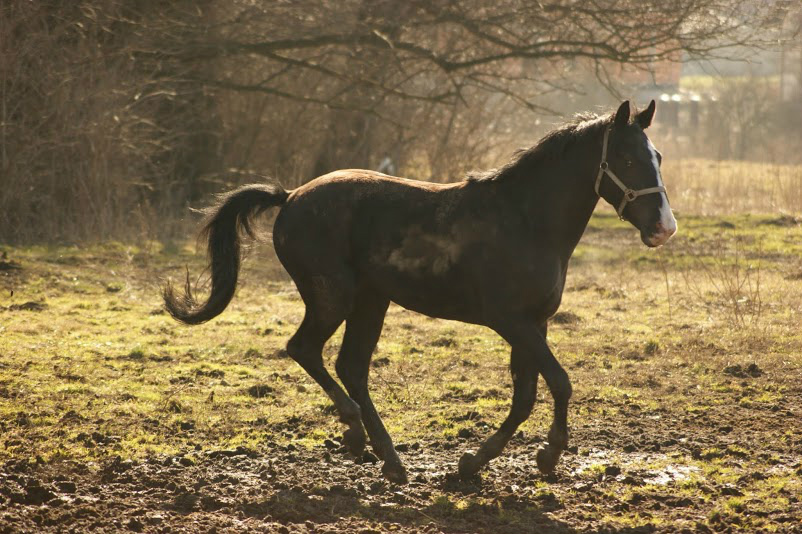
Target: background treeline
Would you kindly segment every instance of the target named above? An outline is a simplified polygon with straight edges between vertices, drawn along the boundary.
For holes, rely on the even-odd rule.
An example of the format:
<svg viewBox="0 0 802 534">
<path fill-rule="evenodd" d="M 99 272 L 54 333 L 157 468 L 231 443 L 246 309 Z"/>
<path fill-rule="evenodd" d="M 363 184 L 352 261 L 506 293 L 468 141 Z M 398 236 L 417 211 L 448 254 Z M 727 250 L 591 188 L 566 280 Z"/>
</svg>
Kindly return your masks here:
<svg viewBox="0 0 802 534">
<path fill-rule="evenodd" d="M 629 90 L 619 82 L 622 67 L 647 73 L 655 63 L 724 53 L 733 44 L 753 46 L 776 38 L 773 32 L 793 4 L 726 0 L 656 0 L 582 4 L 560 1 L 337 1 L 249 2 L 238 0 L 114 0 L 54 1 L 4 0 L 0 6 L 0 242 L 73 241 L 114 238 L 129 239 L 184 235 L 189 206 L 203 205 L 208 195 L 233 184 L 271 176 L 290 188 L 335 168 L 375 167 L 388 156 L 399 174 L 442 181 L 458 179 L 466 170 L 498 163 L 517 146 L 532 143 L 563 114 L 612 102 Z M 777 134 L 797 128 L 792 109 L 774 106 L 753 82 L 729 90 L 734 100 L 698 127 L 710 144 L 686 143 L 686 150 L 722 145 L 721 136 L 750 134 L 742 150 L 724 156 L 759 158 L 765 145 L 775 146 L 774 157 L 799 157 L 800 148 Z M 722 117 L 745 124 L 722 129 Z"/>
</svg>

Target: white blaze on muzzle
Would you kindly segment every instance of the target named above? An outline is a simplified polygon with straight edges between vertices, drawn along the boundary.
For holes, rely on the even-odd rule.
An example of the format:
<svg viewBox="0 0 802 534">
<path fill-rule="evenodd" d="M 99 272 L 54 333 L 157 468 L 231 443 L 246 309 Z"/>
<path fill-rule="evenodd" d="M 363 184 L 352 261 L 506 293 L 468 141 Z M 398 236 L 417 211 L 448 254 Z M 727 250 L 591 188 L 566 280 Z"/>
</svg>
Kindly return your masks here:
<svg viewBox="0 0 802 534">
<path fill-rule="evenodd" d="M 607 128 L 604 135 L 602 156 L 599 170 L 595 184 L 595 193 L 600 196 L 600 186 L 602 179 L 605 174 L 620 188 L 623 193 L 623 197 L 617 208 L 618 217 L 623 220 L 623 211 L 628 203 L 633 201 L 639 197 L 647 194 L 660 193 L 665 193 L 666 189 L 661 185 L 653 187 L 636 190 L 631 189 L 624 184 L 610 169 L 606 159 L 609 134 L 612 128 Z"/>
<path fill-rule="evenodd" d="M 660 207 L 660 217 L 659 222 L 661 231 L 669 237 L 675 233 L 677 229 L 677 222 L 670 207 L 666 193 L 661 193 L 662 203 Z M 658 157 L 656 149 L 649 138 L 647 136 L 647 147 L 650 152 L 653 165 L 657 174 L 658 181 L 658 185 L 663 186 Z"/>
</svg>

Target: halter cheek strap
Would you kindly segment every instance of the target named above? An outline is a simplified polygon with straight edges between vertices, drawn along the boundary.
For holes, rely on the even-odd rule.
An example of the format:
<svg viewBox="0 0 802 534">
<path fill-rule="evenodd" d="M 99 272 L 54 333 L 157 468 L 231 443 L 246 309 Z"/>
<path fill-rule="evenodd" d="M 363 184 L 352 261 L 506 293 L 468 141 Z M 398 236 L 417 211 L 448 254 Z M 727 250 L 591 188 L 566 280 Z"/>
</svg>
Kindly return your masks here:
<svg viewBox="0 0 802 534">
<path fill-rule="evenodd" d="M 655 193 L 667 192 L 664 186 L 658 186 L 636 190 L 631 189 L 624 184 L 610 169 L 606 158 L 609 135 L 611 128 L 606 128 L 604 135 L 603 147 L 601 161 L 595 184 L 595 193 L 600 196 L 600 187 L 602 179 L 605 174 L 623 191 L 623 197 L 617 208 L 618 217 L 623 220 L 623 211 L 628 203 L 633 201 L 640 196 Z"/>
</svg>

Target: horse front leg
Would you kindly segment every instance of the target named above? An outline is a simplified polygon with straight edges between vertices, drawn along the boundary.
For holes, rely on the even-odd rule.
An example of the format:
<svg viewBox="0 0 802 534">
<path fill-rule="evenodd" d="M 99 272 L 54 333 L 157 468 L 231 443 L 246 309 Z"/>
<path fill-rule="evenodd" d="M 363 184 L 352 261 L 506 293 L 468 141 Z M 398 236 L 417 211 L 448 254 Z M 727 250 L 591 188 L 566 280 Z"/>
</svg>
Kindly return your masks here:
<svg viewBox="0 0 802 534">
<path fill-rule="evenodd" d="M 538 468 L 544 474 L 552 473 L 568 443 L 567 415 L 568 403 L 572 393 L 572 388 L 568 375 L 556 359 L 547 344 L 545 339 L 546 329 L 544 324 L 536 330 L 532 329 L 529 322 L 521 322 L 514 326 L 496 329 L 512 345 L 511 362 L 514 390 L 512 407 L 509 415 L 497 432 L 485 441 L 476 455 L 465 453 L 459 463 L 459 473 L 464 478 L 472 476 L 492 459 L 498 456 L 503 448 L 511 438 L 518 426 L 527 419 L 534 405 L 538 373 L 542 374 L 554 399 L 554 417 L 548 436 L 548 443 L 539 451 L 536 457 Z"/>
<path fill-rule="evenodd" d="M 459 475 L 464 479 L 474 475 L 491 460 L 497 457 L 512 437 L 517 429 L 530 415 L 535 402 L 538 376 L 533 356 L 525 348 L 513 346 L 511 352 L 511 368 L 513 383 L 513 392 L 512 405 L 508 416 L 496 432 L 483 442 L 476 455 L 466 452 L 461 458 L 458 465 Z"/>
<path fill-rule="evenodd" d="M 545 324 L 541 329 L 542 342 L 539 362 L 541 371 L 553 397 L 554 405 L 554 416 L 548 436 L 547 444 L 537 452 L 536 460 L 539 470 L 544 474 L 551 474 L 556 466 L 562 453 L 566 449 L 569 437 L 567 423 L 568 404 L 572 393 L 572 385 L 566 372 L 554 356 L 546 342 L 546 329 Z"/>
</svg>

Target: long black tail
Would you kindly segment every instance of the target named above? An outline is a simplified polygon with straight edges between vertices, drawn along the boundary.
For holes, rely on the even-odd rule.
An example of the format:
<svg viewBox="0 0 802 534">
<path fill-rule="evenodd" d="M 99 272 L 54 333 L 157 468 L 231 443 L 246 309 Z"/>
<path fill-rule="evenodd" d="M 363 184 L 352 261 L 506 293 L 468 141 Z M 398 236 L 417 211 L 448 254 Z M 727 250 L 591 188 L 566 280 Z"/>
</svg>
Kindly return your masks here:
<svg viewBox="0 0 802 534">
<path fill-rule="evenodd" d="M 276 185 L 255 184 L 243 186 L 220 196 L 218 204 L 207 210 L 208 217 L 201 233 L 201 239 L 205 238 L 207 242 L 212 284 L 211 293 L 206 301 L 199 305 L 191 293 L 188 274 L 184 295 L 177 296 L 169 283 L 162 289 L 166 309 L 172 317 L 186 324 L 198 324 L 208 321 L 221 313 L 227 306 L 233 297 L 237 283 L 240 264 L 240 250 L 241 236 L 243 232 L 253 238 L 252 220 L 266 209 L 283 205 L 288 197 L 287 191 Z"/>
</svg>

